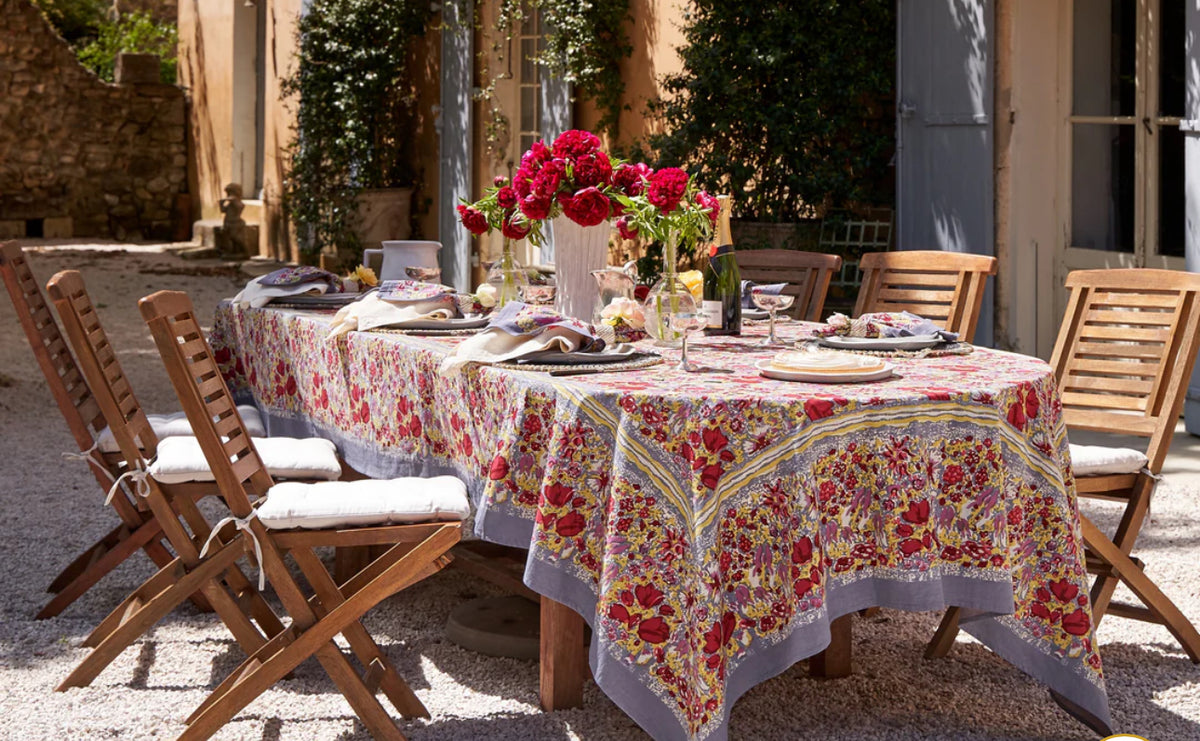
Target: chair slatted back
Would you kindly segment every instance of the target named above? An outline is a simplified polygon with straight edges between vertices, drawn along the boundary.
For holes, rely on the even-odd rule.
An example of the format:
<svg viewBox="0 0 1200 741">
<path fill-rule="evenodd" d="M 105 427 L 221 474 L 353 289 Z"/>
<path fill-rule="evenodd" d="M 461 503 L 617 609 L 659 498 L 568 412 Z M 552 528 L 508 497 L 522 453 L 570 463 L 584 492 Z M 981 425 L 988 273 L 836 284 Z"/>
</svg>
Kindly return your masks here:
<svg viewBox="0 0 1200 741">
<path fill-rule="evenodd" d="M 759 283 L 789 283 L 783 292 L 796 297 L 793 311 L 797 317 L 811 321 L 821 321 L 825 302 L 832 277 L 841 268 L 842 258 L 838 255 L 779 249 L 740 251 L 735 255 L 741 278 Z"/>
<path fill-rule="evenodd" d="M 863 279 L 855 309 L 856 316 L 872 312 L 892 312 L 907 311 L 924 317 L 959 335 L 961 340 L 969 342 L 973 340 L 979 317 L 987 277 L 996 273 L 996 258 L 989 256 L 941 251 L 902 251 L 864 254 L 860 261 Z"/>
<path fill-rule="evenodd" d="M 1147 451 L 1149 470 L 1158 474 L 1166 457 L 1200 344 L 1200 274 L 1179 271 L 1144 269 L 1080 270 L 1069 274 L 1065 284 L 1072 293 L 1051 362 L 1060 386 L 1066 424 L 1071 428 L 1149 437 Z"/>
<path fill-rule="evenodd" d="M 247 517 L 252 509 L 244 484 L 252 491 L 265 493 L 274 484 L 253 444 L 196 318 L 193 305 L 187 295 L 181 292 L 160 291 L 140 300 L 139 306 L 162 357 L 172 384 L 210 466 L 220 492 L 231 512 L 238 517 Z"/>
<path fill-rule="evenodd" d="M 128 465 L 133 466 L 143 458 L 152 459 L 157 448 L 157 438 L 125 375 L 88 293 L 81 274 L 76 270 L 58 272 L 47 284 L 47 290 L 58 311 L 65 332 L 70 339 L 83 373 Z"/>
<path fill-rule="evenodd" d="M 96 401 L 78 368 L 31 271 L 20 245 L 15 242 L 0 244 L 0 274 L 11 298 L 18 318 L 49 388 L 80 450 L 90 450 L 96 437 L 105 427 L 104 418 Z"/>
</svg>

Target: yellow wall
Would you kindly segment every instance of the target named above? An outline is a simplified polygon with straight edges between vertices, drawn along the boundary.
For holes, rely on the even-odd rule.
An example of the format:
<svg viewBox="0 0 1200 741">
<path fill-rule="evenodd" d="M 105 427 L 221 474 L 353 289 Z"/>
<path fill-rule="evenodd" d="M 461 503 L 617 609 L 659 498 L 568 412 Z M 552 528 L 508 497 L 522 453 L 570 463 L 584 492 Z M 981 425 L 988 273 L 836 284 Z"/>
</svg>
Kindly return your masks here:
<svg viewBox="0 0 1200 741">
<path fill-rule="evenodd" d="M 234 21 L 241 3 L 179 0 L 180 81 L 189 90 L 193 209 L 195 218 L 220 219 L 219 203 L 225 185 L 234 179 Z M 263 202 L 248 201 L 244 217 L 260 224 L 260 254 L 296 260 L 295 240 L 290 238 L 281 201 L 287 147 L 291 140 L 294 115 L 287 103 L 279 101 L 279 81 L 287 76 L 294 62 L 295 26 L 302 0 L 257 0 L 266 4 L 266 103 Z M 680 28 L 683 3 L 678 0 L 631 0 L 631 17 L 627 27 L 634 53 L 621 64 L 626 86 L 618 147 L 644 140 L 651 124 L 645 117 L 647 103 L 661 94 L 657 79 L 681 68 L 676 49 L 684 41 Z M 438 239 L 437 214 L 456 205 L 437 203 L 439 154 L 435 119 L 440 97 L 440 36 L 436 15 L 428 33 L 414 48 L 410 57 L 417 128 L 417 169 L 420 187 L 413 199 L 414 237 Z M 477 102 L 474 112 L 475 129 L 473 147 L 476 197 L 496 174 L 509 174 L 509 162 L 519 158 L 520 152 L 507 152 L 501 157 L 487 156 L 483 132 L 488 108 Z M 484 26 L 476 32 L 476 50 L 490 50 L 493 3 L 483 0 L 478 10 Z M 504 115 L 512 122 L 517 117 L 515 84 L 500 82 L 497 99 Z M 600 115 L 589 102 L 577 101 L 574 110 L 576 127 L 595 129 Z"/>
</svg>

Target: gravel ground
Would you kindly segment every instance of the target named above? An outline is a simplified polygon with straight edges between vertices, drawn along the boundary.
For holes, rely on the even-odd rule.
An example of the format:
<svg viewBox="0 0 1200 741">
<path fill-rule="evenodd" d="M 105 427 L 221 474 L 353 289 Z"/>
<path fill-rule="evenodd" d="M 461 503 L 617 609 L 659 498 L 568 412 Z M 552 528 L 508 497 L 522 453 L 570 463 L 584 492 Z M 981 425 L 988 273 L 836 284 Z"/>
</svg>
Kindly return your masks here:
<svg viewBox="0 0 1200 741">
<path fill-rule="evenodd" d="M 6 297 L 0 300 L 0 557 L 5 573 L 0 605 L 0 737 L 18 739 L 173 738 L 183 730 L 181 721 L 239 661 L 239 651 L 219 622 L 185 604 L 119 657 L 90 687 L 57 694 L 53 689 L 85 653 L 77 644 L 114 605 L 151 573 L 149 560 L 137 554 L 54 620 L 34 621 L 32 616 L 46 599 L 43 589 L 66 562 L 114 525 L 93 480 L 81 464 L 64 462 L 58 453 L 73 449 L 71 440 L 34 362 Z M 1044 688 L 976 643 L 963 638 L 947 660 L 925 661 L 920 656 L 939 616 L 888 610 L 855 626 L 855 674 L 846 680 L 810 680 L 803 663 L 749 691 L 732 710 L 731 739 L 1086 739 L 1095 737 L 1056 707 Z M 538 706 L 538 666 L 533 662 L 485 657 L 456 647 L 442 637 L 447 614 L 463 600 L 496 592 L 489 585 L 450 569 L 376 607 L 365 622 L 428 707 L 432 719 L 401 724 L 411 739 L 645 739 L 638 727 L 589 682 L 581 709 L 542 714 Z M 155 246 L 32 244 L 31 264 L 41 282 L 62 268 L 80 268 L 143 405 L 152 411 L 173 408 L 172 393 L 136 307 L 136 299 L 160 288 L 187 290 L 204 317 L 243 281 L 213 262 L 185 262 Z M 1115 729 L 1153 739 L 1200 739 L 1200 667 L 1192 665 L 1164 628 L 1110 617 L 1099 630 Z M 1138 549 L 1151 574 L 1192 620 L 1200 620 L 1200 518 L 1195 516 L 1200 485 L 1200 439 L 1179 435 Z M 223 739 L 363 739 L 369 736 L 315 661 L 259 698 L 216 736 Z M 1111 523 L 1111 510 L 1094 514 Z"/>
</svg>

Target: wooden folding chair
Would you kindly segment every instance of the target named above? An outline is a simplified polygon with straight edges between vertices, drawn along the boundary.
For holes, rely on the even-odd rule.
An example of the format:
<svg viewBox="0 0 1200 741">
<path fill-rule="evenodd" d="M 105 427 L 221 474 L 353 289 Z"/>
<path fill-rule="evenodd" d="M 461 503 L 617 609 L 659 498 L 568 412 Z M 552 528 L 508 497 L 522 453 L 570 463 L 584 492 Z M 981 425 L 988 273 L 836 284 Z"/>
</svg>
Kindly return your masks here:
<svg viewBox="0 0 1200 741">
<path fill-rule="evenodd" d="M 823 320 L 822 314 L 832 275 L 841 269 L 842 258 L 838 255 L 779 249 L 742 250 L 735 255 L 742 279 L 760 283 L 789 283 L 783 293 L 796 296 L 792 313 L 799 318 L 815 322 Z"/>
<path fill-rule="evenodd" d="M 1150 269 L 1072 271 L 1065 282 L 1072 294 L 1051 361 L 1062 395 L 1063 412 L 1068 429 L 1144 437 L 1148 443 L 1145 451 L 1071 445 L 1077 495 L 1125 503 L 1124 513 L 1112 539 L 1081 514 L 1088 569 L 1096 577 L 1090 592 L 1094 626 L 1108 613 L 1164 625 L 1178 640 L 1193 662 L 1200 663 L 1200 633 L 1145 574 L 1139 560 L 1129 557 L 1144 520 L 1177 423 L 1200 344 L 1200 274 Z M 944 656 L 952 647 L 958 626 L 959 608 L 950 608 L 925 654 L 929 658 Z M 1111 602 L 1116 583 L 1123 581 L 1143 604 L 1135 605 Z"/>
<path fill-rule="evenodd" d="M 361 615 L 385 598 L 442 569 L 449 561 L 448 550 L 460 539 L 461 521 L 468 513 L 465 485 L 451 478 L 274 485 L 243 426 L 185 293 L 159 292 L 141 300 L 140 305 L 174 387 L 194 429 L 238 530 L 245 532 L 248 545 L 293 622 L 226 679 L 188 719 L 188 728 L 179 738 L 189 740 L 208 738 L 232 717 L 306 658 L 315 655 L 375 739 L 404 739 L 402 734 L 373 693 L 380 688 L 403 717 L 428 717 L 428 713 L 360 622 Z M 316 555 L 314 547 L 390 546 L 339 587 Z M 283 559 L 288 551 L 315 594 L 306 597 Z M 365 670 L 360 674 L 332 640 L 340 632 Z M 363 502 L 352 518 L 346 512 L 331 515 L 328 508 Z M 246 489 L 268 492 L 253 508 Z M 225 548 L 219 528 L 213 542 Z"/>
<path fill-rule="evenodd" d="M 959 335 L 960 341 L 972 342 L 979 317 L 987 277 L 996 273 L 996 258 L 988 256 L 942 251 L 901 251 L 864 254 L 860 261 L 863 278 L 854 312 L 855 316 L 873 312 L 893 312 L 908 311 L 928 319 Z"/>
<path fill-rule="evenodd" d="M 0 243 L 0 273 L 44 378 L 79 449 L 79 457 L 87 461 L 101 490 L 107 492 L 121 474 L 120 456 L 106 456 L 97 450 L 97 442 L 107 426 L 97 402 L 73 359 L 18 243 Z M 56 616 L 128 557 L 141 550 L 159 567 L 172 563 L 173 556 L 163 542 L 164 534 L 151 512 L 140 510 L 123 489 L 110 502 L 121 523 L 77 557 L 53 580 L 46 590 L 55 595 L 35 617 L 41 619 Z M 209 609 L 202 597 L 197 597 L 197 607 Z"/>
<path fill-rule="evenodd" d="M 152 471 L 159 444 L 154 430 L 132 390 L 86 290 L 82 277 L 77 271 L 62 271 L 51 278 L 47 287 L 75 353 L 81 371 L 124 459 L 126 475 L 137 482 L 133 487 L 154 516 L 177 555 L 112 611 L 82 643 L 93 649 L 60 685 L 59 690 L 88 685 L 113 659 L 175 607 L 194 594 L 202 593 L 248 655 L 255 653 L 270 638 L 282 631 L 284 626 L 234 562 L 239 554 L 235 548 L 224 558 L 201 559 L 199 553 L 211 533 L 207 521 L 197 508 L 194 499 L 217 492 L 212 483 L 161 484 L 145 472 Z"/>
</svg>

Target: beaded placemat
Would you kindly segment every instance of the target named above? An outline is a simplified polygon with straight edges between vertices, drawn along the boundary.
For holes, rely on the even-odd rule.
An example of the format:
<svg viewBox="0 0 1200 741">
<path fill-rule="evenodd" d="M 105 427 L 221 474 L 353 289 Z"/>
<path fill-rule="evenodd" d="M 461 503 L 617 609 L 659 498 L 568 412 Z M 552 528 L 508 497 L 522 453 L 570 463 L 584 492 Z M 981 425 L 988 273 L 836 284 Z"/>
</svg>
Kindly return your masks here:
<svg viewBox="0 0 1200 741">
<path fill-rule="evenodd" d="M 548 364 L 501 362 L 491 364 L 491 367 L 513 370 L 544 372 L 562 372 L 562 375 L 576 375 L 611 372 L 648 368 L 665 362 L 663 357 L 656 354 L 646 353 L 620 361 L 605 363 L 567 364 Z"/>
<path fill-rule="evenodd" d="M 974 351 L 974 346 L 970 343 L 956 342 L 913 350 L 874 350 L 839 348 L 835 348 L 822 345 L 813 340 L 800 340 L 795 343 L 798 349 L 813 348 L 824 351 L 844 352 L 861 355 L 890 358 L 912 358 L 912 359 L 967 355 Z"/>
</svg>

